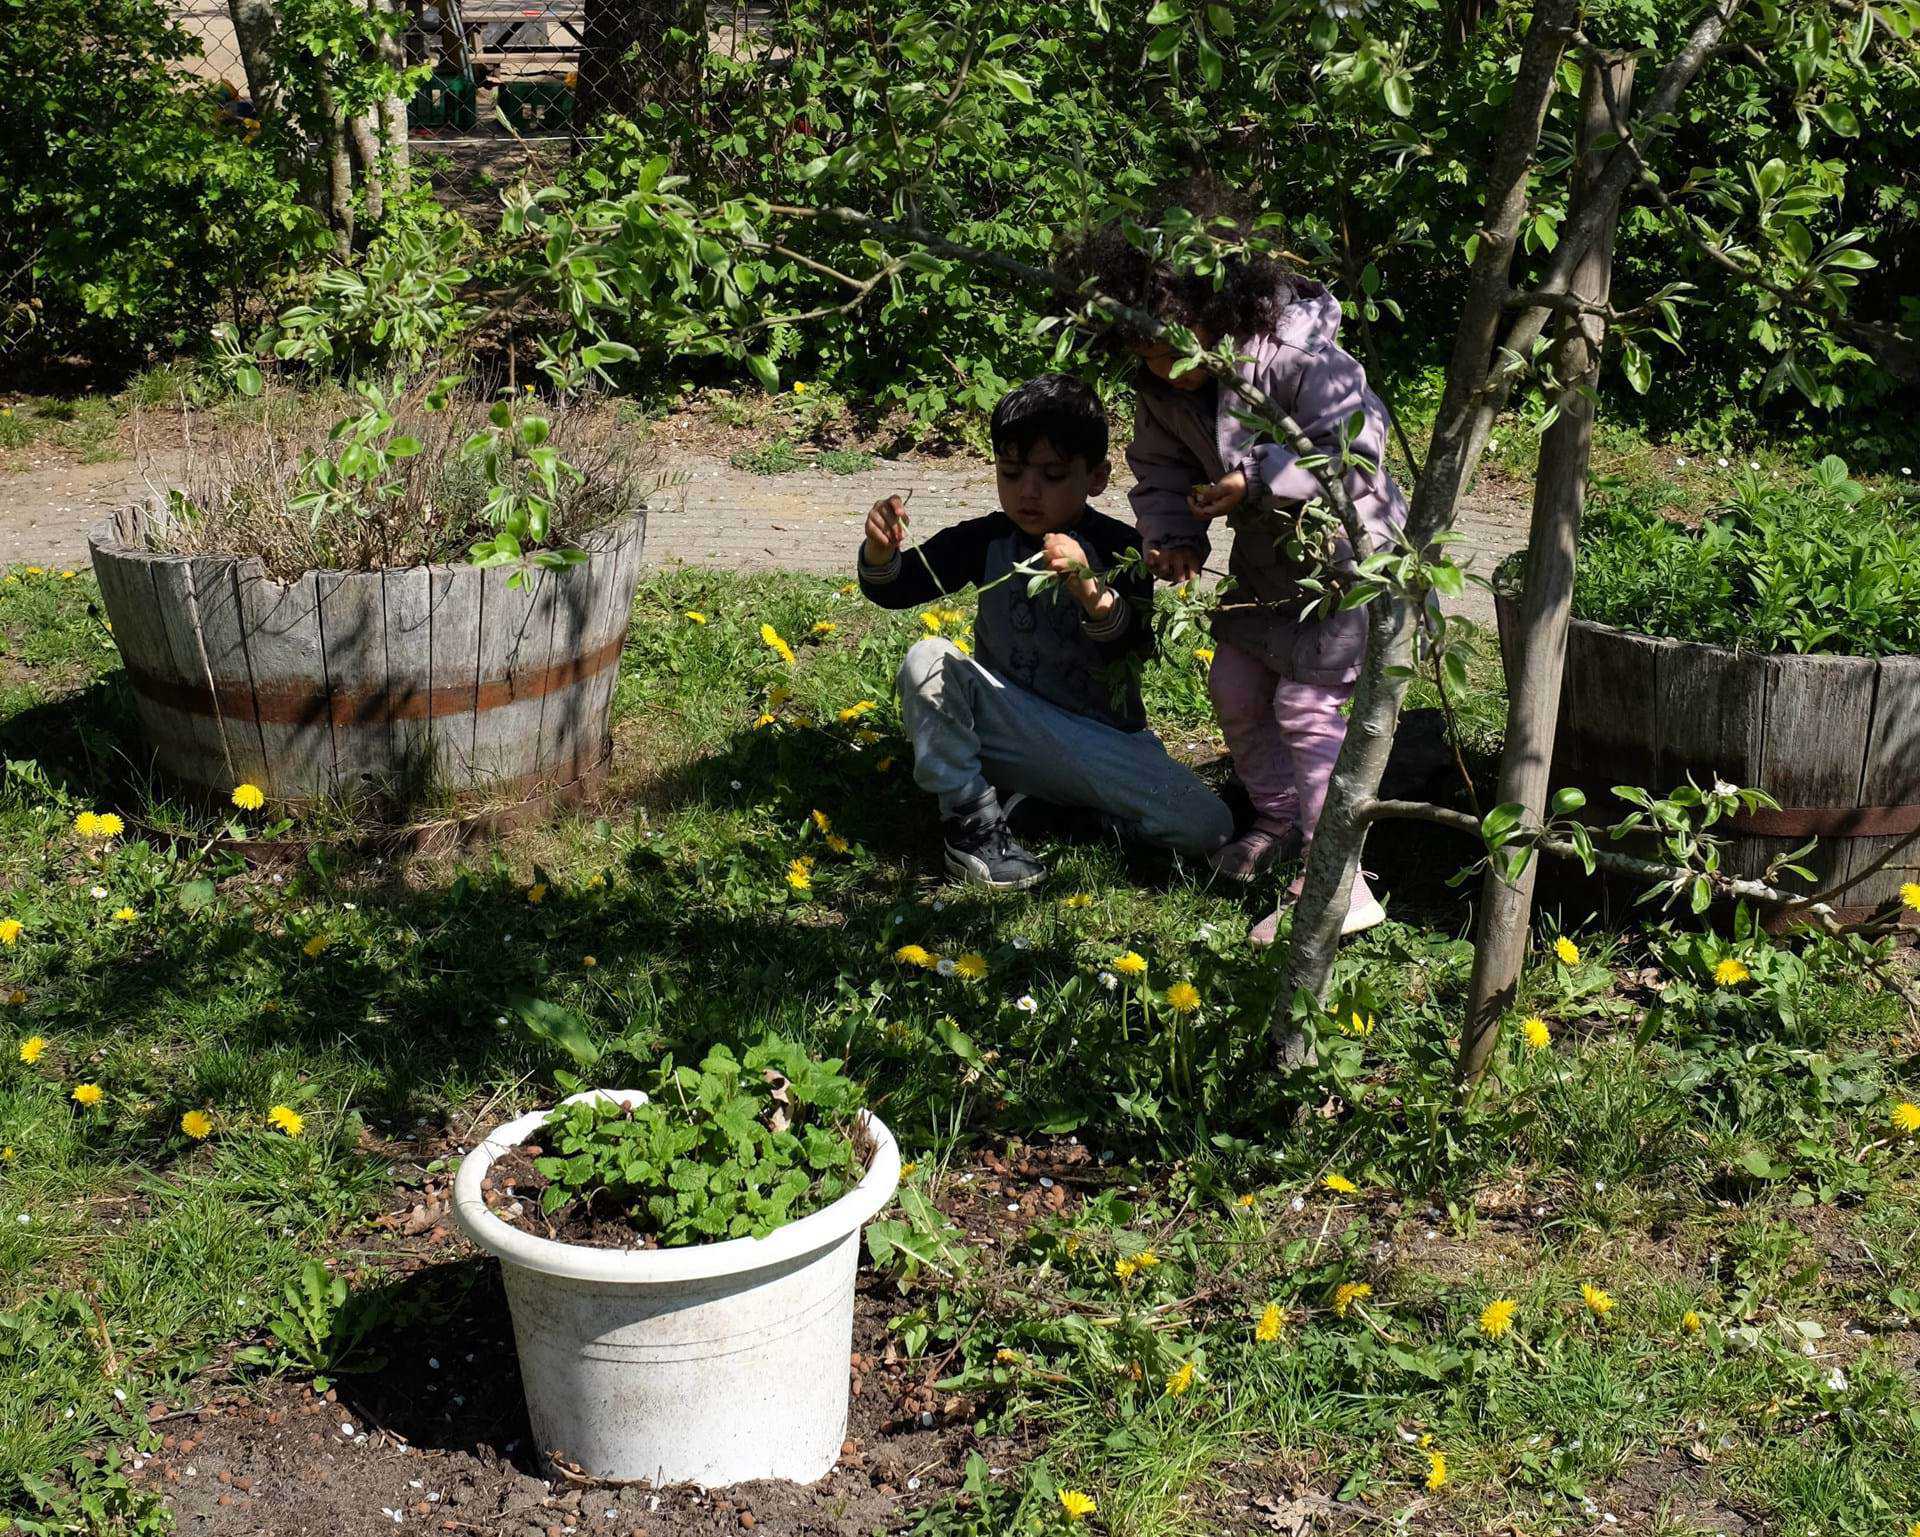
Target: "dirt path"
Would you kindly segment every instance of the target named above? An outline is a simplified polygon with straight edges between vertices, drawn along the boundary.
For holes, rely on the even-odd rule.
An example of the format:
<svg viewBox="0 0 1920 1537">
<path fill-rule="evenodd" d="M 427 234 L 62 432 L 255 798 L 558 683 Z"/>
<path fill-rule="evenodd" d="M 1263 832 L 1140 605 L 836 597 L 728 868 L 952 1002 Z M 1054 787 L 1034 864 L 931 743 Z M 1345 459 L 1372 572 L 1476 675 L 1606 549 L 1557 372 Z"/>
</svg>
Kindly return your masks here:
<svg viewBox="0 0 1920 1537">
<path fill-rule="evenodd" d="M 879 461 L 868 471 L 844 476 L 811 469 L 775 476 L 754 476 L 709 453 L 673 453 L 670 464 L 684 477 L 677 491 L 661 494 L 650 522 L 647 552 L 655 565 L 685 564 L 746 570 L 783 569 L 832 574 L 848 571 L 867 505 L 887 493 L 912 491 L 910 514 L 921 537 L 995 505 L 991 468 L 976 460 Z M 117 506 L 150 496 L 178 475 L 179 456 L 161 455 L 150 461 L 147 478 L 131 460 L 30 469 L 0 478 L 0 563 L 75 568 L 87 562 L 86 534 Z M 1516 494 L 1497 492 L 1469 496 L 1459 524 L 1475 573 L 1489 575 L 1501 557 L 1525 542 L 1528 508 Z M 1471 587 L 1457 609 L 1472 618 L 1491 623 L 1492 606 L 1484 591 Z M 1124 515 L 1125 473 L 1101 501 L 1104 508 Z M 1221 526 L 1210 565 L 1223 569 L 1231 546 L 1231 534 Z"/>
</svg>

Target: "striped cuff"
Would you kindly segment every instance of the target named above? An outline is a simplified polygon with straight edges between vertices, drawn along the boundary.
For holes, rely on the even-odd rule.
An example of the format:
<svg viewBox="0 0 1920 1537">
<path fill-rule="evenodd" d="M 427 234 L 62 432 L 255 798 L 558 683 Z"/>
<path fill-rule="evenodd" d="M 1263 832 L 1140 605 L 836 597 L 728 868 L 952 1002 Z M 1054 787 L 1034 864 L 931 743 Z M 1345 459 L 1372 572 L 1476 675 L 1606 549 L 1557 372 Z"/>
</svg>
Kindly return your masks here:
<svg viewBox="0 0 1920 1537">
<path fill-rule="evenodd" d="M 1132 621 L 1131 609 L 1125 598 L 1116 594 L 1116 603 L 1105 619 L 1096 620 L 1082 614 L 1082 631 L 1086 637 L 1097 642 L 1112 642 L 1125 634 Z"/>
<path fill-rule="evenodd" d="M 895 549 L 887 563 L 876 567 L 868 564 L 862 548 L 857 560 L 858 578 L 864 583 L 878 586 L 890 583 L 898 577 L 902 566 L 902 551 Z"/>
</svg>

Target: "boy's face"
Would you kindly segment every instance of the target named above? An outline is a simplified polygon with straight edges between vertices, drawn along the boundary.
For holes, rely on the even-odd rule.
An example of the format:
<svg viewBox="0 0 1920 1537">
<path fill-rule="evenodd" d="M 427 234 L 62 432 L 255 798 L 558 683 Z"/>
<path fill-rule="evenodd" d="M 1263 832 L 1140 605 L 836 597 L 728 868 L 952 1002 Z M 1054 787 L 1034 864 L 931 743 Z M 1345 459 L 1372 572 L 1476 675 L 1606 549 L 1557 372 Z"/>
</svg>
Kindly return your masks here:
<svg viewBox="0 0 1920 1537">
<path fill-rule="evenodd" d="M 1024 450 L 1010 443 L 996 453 L 996 483 L 1001 510 L 1023 531 L 1038 537 L 1068 527 L 1080 517 L 1088 500 L 1101 494 L 1109 481 L 1109 463 L 1104 459 L 1092 466 L 1079 456 L 1064 456 L 1043 437 Z"/>
</svg>

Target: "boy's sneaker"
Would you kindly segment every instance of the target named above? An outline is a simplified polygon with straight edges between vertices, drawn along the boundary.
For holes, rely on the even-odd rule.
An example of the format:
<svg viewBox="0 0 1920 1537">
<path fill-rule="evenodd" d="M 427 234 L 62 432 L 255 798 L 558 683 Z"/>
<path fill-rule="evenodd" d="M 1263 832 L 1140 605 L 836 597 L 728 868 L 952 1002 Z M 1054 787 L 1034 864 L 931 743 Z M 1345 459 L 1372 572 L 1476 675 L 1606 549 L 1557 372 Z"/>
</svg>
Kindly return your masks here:
<svg viewBox="0 0 1920 1537">
<path fill-rule="evenodd" d="M 1013 838 L 997 799 L 991 796 L 942 820 L 946 869 L 957 881 L 994 890 L 1018 890 L 1032 887 L 1045 877 L 1045 867 Z"/>
</svg>

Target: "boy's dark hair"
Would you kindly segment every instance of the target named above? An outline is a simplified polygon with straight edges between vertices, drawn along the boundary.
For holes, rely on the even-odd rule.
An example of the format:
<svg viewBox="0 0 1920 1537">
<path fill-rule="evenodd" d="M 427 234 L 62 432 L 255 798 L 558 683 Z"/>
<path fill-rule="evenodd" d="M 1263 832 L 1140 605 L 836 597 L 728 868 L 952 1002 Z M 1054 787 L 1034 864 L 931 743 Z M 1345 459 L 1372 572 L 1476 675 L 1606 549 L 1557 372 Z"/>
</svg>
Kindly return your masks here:
<svg viewBox="0 0 1920 1537">
<path fill-rule="evenodd" d="M 1288 262 L 1273 254 L 1239 251 L 1226 254 L 1215 273 L 1180 272 L 1165 254 L 1142 248 L 1127 238 L 1123 220 L 1099 226 L 1062 253 L 1057 266 L 1064 275 L 1163 322 L 1203 328 L 1216 335 L 1246 339 L 1272 330 L 1293 296 L 1295 272 Z M 1209 176 L 1197 175 L 1165 194 L 1142 228 L 1163 228 L 1182 209 L 1215 238 L 1236 243 L 1252 234 L 1253 216 L 1245 202 Z M 1114 327 L 1123 341 L 1140 339 L 1140 333 L 1122 323 Z"/>
<path fill-rule="evenodd" d="M 995 456 L 1009 449 L 1024 455 L 1038 442 L 1047 441 L 1062 457 L 1080 457 L 1090 468 L 1106 459 L 1109 445 L 1109 429 L 1104 405 L 1097 391 L 1076 376 L 1047 372 L 1008 392 L 999 401 L 991 417 L 990 434 Z"/>
</svg>

